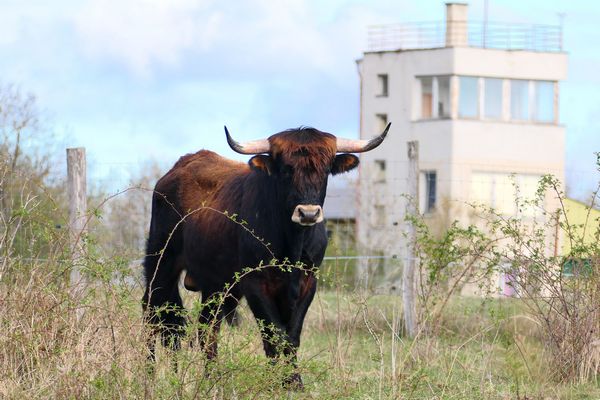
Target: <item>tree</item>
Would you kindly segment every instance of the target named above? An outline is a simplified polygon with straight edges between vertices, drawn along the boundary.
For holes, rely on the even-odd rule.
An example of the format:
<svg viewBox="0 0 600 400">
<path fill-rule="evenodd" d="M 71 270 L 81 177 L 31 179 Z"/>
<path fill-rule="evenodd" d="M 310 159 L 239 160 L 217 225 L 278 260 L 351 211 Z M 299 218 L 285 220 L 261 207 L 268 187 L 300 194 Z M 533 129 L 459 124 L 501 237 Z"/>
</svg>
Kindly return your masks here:
<svg viewBox="0 0 600 400">
<path fill-rule="evenodd" d="M 52 178 L 53 156 L 51 145 L 54 134 L 41 123 L 41 113 L 36 104 L 35 97 L 30 94 L 24 95 L 17 87 L 10 85 L 0 86 L 0 253 L 3 258 L 14 256 L 33 257 L 42 256 L 61 242 L 57 237 L 62 235 L 55 229 L 64 222 L 64 197 L 61 183 L 57 181 L 49 185 Z"/>
</svg>

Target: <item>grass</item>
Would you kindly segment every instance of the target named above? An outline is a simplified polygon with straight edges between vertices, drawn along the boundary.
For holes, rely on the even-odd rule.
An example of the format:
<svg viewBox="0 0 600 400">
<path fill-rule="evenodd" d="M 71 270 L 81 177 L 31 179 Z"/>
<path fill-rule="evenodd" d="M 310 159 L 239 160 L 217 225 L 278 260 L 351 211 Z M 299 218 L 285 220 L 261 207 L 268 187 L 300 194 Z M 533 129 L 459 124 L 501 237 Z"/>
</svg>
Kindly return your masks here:
<svg viewBox="0 0 600 400">
<path fill-rule="evenodd" d="M 546 352 L 537 337 L 537 326 L 526 315 L 518 300 L 454 298 L 439 323 L 437 333 L 411 341 L 401 336 L 401 297 L 331 289 L 319 291 L 307 315 L 299 356 L 305 387 L 304 392 L 289 392 L 279 384 L 287 369 L 284 364 L 270 365 L 263 354 L 257 327 L 246 305 L 240 306 L 241 324 L 237 327 L 224 326 L 220 336 L 220 354 L 217 362 L 207 368 L 202 355 L 189 338 L 178 357 L 179 369 L 176 374 L 171 367 L 172 355 L 160 348 L 155 373 L 148 373 L 140 308 L 141 286 L 109 278 L 110 274 L 96 277 L 93 283 L 88 283 L 82 298 L 74 298 L 65 287 L 60 265 L 50 266 L 41 263 L 20 268 L 21 273 L 5 274 L 0 282 L 0 397 L 9 399 L 68 398 L 112 399 L 117 398 L 184 399 L 280 399 L 600 399 L 599 381 L 576 385 L 556 383 L 547 369 Z M 190 293 L 184 297 L 189 310 L 198 297 Z"/>
</svg>

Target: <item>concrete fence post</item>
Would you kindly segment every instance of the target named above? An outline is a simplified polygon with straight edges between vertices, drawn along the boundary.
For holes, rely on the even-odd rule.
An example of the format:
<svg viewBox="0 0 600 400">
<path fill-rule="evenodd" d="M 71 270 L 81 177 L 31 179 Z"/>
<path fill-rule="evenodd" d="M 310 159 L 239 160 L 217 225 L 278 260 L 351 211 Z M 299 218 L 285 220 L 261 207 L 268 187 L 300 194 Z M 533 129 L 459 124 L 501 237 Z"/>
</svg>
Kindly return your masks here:
<svg viewBox="0 0 600 400">
<path fill-rule="evenodd" d="M 86 224 L 87 202 L 86 174 L 86 159 L 85 148 L 66 148 L 67 160 L 68 184 L 69 218 L 69 229 L 72 265 L 70 278 L 71 282 L 71 287 L 75 287 L 81 281 L 81 276 L 79 268 L 85 255 L 85 244 Z"/>
<path fill-rule="evenodd" d="M 408 227 L 408 259 L 403 269 L 402 280 L 402 294 L 404 313 L 404 320 L 405 330 L 409 338 L 414 338 L 417 333 L 416 296 L 415 276 L 416 264 L 416 242 L 417 238 L 415 225 L 411 223 Z M 419 173 L 418 161 L 419 157 L 419 150 L 418 141 L 412 141 L 407 143 L 409 164 L 408 169 L 408 191 L 409 199 L 406 210 L 407 214 L 416 217 L 418 214 L 418 207 L 419 195 L 418 191 Z"/>
</svg>

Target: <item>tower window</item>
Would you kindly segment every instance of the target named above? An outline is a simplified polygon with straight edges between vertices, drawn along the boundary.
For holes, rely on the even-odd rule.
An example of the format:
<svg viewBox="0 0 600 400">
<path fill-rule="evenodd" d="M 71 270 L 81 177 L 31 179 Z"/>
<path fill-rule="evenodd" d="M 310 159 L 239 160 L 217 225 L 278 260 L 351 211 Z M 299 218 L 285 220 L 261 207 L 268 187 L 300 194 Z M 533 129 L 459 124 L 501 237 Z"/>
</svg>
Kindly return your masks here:
<svg viewBox="0 0 600 400">
<path fill-rule="evenodd" d="M 437 199 L 437 175 L 436 171 L 425 171 L 421 173 L 421 186 L 424 190 L 420 193 L 420 209 L 425 213 L 431 213 L 435 210 Z"/>
<path fill-rule="evenodd" d="M 386 161 L 384 160 L 375 160 L 374 182 L 385 182 L 386 180 Z"/>
<path fill-rule="evenodd" d="M 437 82 L 438 89 L 437 104 L 437 116 L 440 118 L 450 118 L 450 76 L 444 76 L 442 77 L 436 77 L 435 79 Z"/>
<path fill-rule="evenodd" d="M 478 118 L 478 78 L 472 77 L 461 76 L 459 82 L 460 87 L 459 94 L 459 106 L 458 111 L 460 117 L 471 118 Z"/>
<path fill-rule="evenodd" d="M 430 77 L 420 78 L 421 90 L 421 118 L 433 118 L 433 110 L 432 106 L 433 98 L 433 87 L 432 83 L 433 79 Z"/>
<path fill-rule="evenodd" d="M 376 131 L 379 132 L 383 131 L 386 127 L 388 123 L 388 118 L 387 114 L 376 114 L 376 118 L 377 122 Z"/>
<path fill-rule="evenodd" d="M 450 76 L 435 76 L 431 77 L 422 77 L 418 78 L 420 89 L 421 105 L 420 114 L 420 118 L 426 119 L 433 118 L 449 118 L 451 115 L 451 111 L 450 80 Z"/>
<path fill-rule="evenodd" d="M 502 106 L 503 102 L 502 89 L 502 79 L 490 78 L 484 78 L 484 117 L 488 119 L 502 119 Z"/>
<path fill-rule="evenodd" d="M 516 120 L 529 120 L 529 81 L 525 80 L 511 80 L 511 103 L 510 101 L 511 109 L 511 119 Z"/>
<path fill-rule="evenodd" d="M 535 106 L 534 117 L 536 121 L 549 123 L 554 122 L 554 82 L 548 81 L 535 81 Z"/>
<path fill-rule="evenodd" d="M 476 202 L 493 208 L 498 212 L 502 214 L 511 216 L 516 215 L 523 217 L 534 217 L 540 212 L 534 203 L 538 195 L 537 193 L 540 176 L 528 174 L 512 174 L 500 172 L 473 172 L 471 178 L 471 189 L 470 198 Z M 517 200 L 519 200 L 519 207 L 517 207 Z"/>
<path fill-rule="evenodd" d="M 377 77 L 378 77 L 379 91 L 378 97 L 388 97 L 388 75 L 386 74 L 378 74 Z"/>
</svg>

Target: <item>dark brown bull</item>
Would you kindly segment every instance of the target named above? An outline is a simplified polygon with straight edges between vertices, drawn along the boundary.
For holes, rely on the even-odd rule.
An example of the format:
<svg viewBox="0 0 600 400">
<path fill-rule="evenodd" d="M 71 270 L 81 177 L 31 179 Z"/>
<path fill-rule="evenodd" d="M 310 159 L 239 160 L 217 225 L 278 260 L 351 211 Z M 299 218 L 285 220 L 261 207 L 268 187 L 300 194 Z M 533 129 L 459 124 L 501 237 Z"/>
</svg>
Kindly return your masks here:
<svg viewBox="0 0 600 400">
<path fill-rule="evenodd" d="M 199 320 L 205 328 L 200 334 L 201 344 L 210 360 L 217 355 L 216 333 L 223 317 L 232 318 L 239 300 L 244 296 L 261 328 L 266 355 L 274 359 L 282 354 L 294 363 L 306 312 L 315 294 L 317 282 L 312 271 L 321 264 L 327 244 L 322 206 L 325 198 L 328 176 L 348 171 L 358 166 L 359 160 L 353 153 L 368 151 L 380 145 L 389 130 L 389 123 L 384 132 L 370 141 L 342 139 L 309 127 L 281 132 L 266 139 L 240 144 L 233 140 L 225 127 L 227 140 L 231 148 L 238 153 L 254 155 L 247 164 L 232 161 L 206 150 L 184 156 L 157 183 L 153 197 L 151 222 L 146 257 L 144 262 L 146 285 L 143 303 L 148 320 L 161 334 L 163 344 L 178 350 L 185 320 L 178 284 L 181 273 L 186 270 L 185 284 L 188 289 L 202 292 L 203 306 Z M 290 273 L 278 268 L 258 268 L 234 284 L 234 275 L 244 269 L 270 263 L 274 259 L 304 266 L 304 270 L 292 268 Z M 220 305 L 211 301 L 229 285 L 228 295 Z M 232 221 L 223 212 L 237 215 L 244 225 Z M 289 378 L 291 383 L 302 385 L 300 376 L 295 374 Z M 154 358 L 154 339 L 150 343 L 151 358 Z"/>
</svg>

